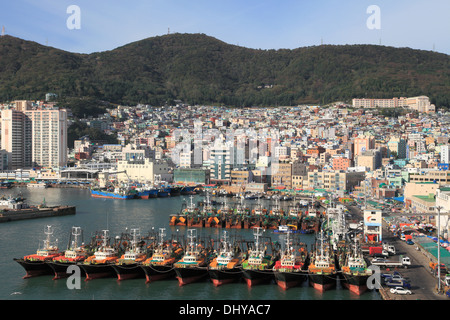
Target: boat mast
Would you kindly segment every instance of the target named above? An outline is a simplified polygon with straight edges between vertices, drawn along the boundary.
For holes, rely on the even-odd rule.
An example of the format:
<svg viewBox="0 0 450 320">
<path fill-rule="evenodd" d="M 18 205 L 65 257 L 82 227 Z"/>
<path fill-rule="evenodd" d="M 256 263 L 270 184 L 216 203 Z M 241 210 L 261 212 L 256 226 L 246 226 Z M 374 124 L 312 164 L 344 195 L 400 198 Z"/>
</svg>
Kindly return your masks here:
<svg viewBox="0 0 450 320">
<path fill-rule="evenodd" d="M 196 230 L 194 229 L 189 229 L 188 231 L 189 245 L 190 251 L 195 251 L 195 245 L 194 240 L 196 237 Z"/>
<path fill-rule="evenodd" d="M 109 237 L 109 230 L 102 230 L 103 233 L 102 238 L 103 239 L 102 242 L 103 242 L 102 246 L 105 248 L 106 248 L 108 239 Z"/>
<path fill-rule="evenodd" d="M 50 247 L 50 242 L 51 236 L 53 233 L 52 227 L 51 225 L 47 225 L 46 229 L 44 230 L 44 234 L 46 234 L 46 239 L 44 241 L 44 249 L 49 249 Z"/>
<path fill-rule="evenodd" d="M 131 229 L 132 237 L 133 235 L 132 244 L 132 248 L 130 249 L 135 250 L 136 250 L 137 244 L 138 240 L 137 242 L 137 237 L 140 235 L 139 228 L 134 228 L 136 229 Z"/>
<path fill-rule="evenodd" d="M 81 236 L 82 232 L 81 228 L 79 227 L 72 227 L 72 234 L 74 237 L 71 243 L 71 248 L 74 249 L 78 246 L 78 237 Z"/>
<path fill-rule="evenodd" d="M 167 229 L 163 228 L 160 228 L 159 230 L 160 246 L 163 247 L 164 242 L 164 238 L 166 234 L 165 231 Z"/>
</svg>

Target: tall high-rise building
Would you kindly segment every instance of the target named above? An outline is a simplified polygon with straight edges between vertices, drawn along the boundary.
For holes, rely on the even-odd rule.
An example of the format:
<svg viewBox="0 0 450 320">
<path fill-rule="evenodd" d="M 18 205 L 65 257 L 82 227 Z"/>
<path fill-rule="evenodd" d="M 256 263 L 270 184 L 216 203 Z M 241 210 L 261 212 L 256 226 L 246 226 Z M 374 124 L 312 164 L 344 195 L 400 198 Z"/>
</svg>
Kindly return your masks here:
<svg viewBox="0 0 450 320">
<path fill-rule="evenodd" d="M 65 166 L 67 163 L 67 114 L 66 110 L 48 109 L 50 110 L 31 110 L 29 102 L 24 101 L 16 102 L 16 109 L 3 110 L 1 114 L 1 132 L 2 136 L 1 147 L 9 153 L 9 169 L 26 168 L 37 166 L 42 167 Z"/>
<path fill-rule="evenodd" d="M 448 145 L 442 145 L 440 148 L 440 159 L 441 163 L 450 163 L 450 146 Z"/>
<path fill-rule="evenodd" d="M 52 109 L 47 110 L 32 110 L 24 111 L 25 116 L 31 120 L 32 132 L 32 160 L 33 166 L 47 167 L 58 166 L 65 166 L 67 163 L 67 111 L 63 109 L 58 110 Z"/>
<path fill-rule="evenodd" d="M 8 109 L 1 112 L 1 149 L 5 149 L 8 154 L 8 167 L 11 169 L 15 169 L 27 167 L 32 167 L 32 159 L 31 138 L 32 134 L 31 129 L 31 124 L 23 112 L 12 109 Z"/>
</svg>

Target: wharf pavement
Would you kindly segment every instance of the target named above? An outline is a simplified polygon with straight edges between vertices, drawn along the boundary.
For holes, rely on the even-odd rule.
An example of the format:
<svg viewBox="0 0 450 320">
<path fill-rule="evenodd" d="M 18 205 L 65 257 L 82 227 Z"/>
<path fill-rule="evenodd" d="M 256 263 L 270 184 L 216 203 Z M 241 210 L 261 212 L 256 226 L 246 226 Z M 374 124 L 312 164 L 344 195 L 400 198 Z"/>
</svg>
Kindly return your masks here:
<svg viewBox="0 0 450 320">
<path fill-rule="evenodd" d="M 429 265 L 430 259 L 422 250 L 418 251 L 415 245 L 408 245 L 390 232 L 387 226 L 383 220 L 383 241 L 387 242 L 395 246 L 396 250 L 396 255 L 391 258 L 394 259 L 398 259 L 400 255 L 408 256 L 411 260 L 411 265 L 406 268 L 392 268 L 384 270 L 382 272 L 391 273 L 396 270 L 406 279 L 410 282 L 412 295 L 406 295 L 392 294 L 389 287 L 382 285 L 382 287 L 379 291 L 384 300 L 448 300 L 450 299 L 443 294 L 439 294 L 436 289 L 438 282 L 437 278 L 429 271 Z M 348 209 L 352 218 L 357 218 L 361 219 L 363 216 L 361 210 L 354 206 L 347 206 Z"/>
</svg>

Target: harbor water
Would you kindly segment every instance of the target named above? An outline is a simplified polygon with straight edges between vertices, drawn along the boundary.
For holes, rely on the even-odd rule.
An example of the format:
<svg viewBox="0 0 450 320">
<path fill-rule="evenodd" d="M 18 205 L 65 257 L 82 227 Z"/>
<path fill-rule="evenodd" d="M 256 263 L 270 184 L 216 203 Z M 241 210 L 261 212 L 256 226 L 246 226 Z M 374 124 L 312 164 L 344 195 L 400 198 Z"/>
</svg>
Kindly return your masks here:
<svg viewBox="0 0 450 320">
<path fill-rule="evenodd" d="M 169 226 L 169 215 L 179 212 L 183 202 L 190 202 L 189 196 L 182 196 L 150 199 L 120 200 L 92 198 L 88 189 L 66 188 L 28 189 L 23 187 L 2 190 L 1 194 L 7 197 L 20 195 L 26 198 L 26 202 L 31 205 L 38 205 L 45 201 L 46 205 L 76 205 L 76 215 L 35 219 L 0 223 L 0 299 L 5 300 L 169 300 L 343 300 L 382 300 L 377 291 L 369 291 L 360 296 L 355 295 L 338 283 L 336 288 L 321 294 L 309 285 L 307 281 L 300 286 L 284 290 L 274 283 L 254 286 L 250 288 L 243 282 L 228 284 L 216 287 L 208 280 L 179 287 L 177 279 L 157 281 L 146 284 L 144 279 L 132 279 L 118 282 L 116 278 L 95 279 L 87 282 L 82 278 L 80 289 L 69 289 L 66 279 L 52 280 L 53 276 L 40 276 L 23 280 L 26 271 L 12 258 L 21 258 L 25 255 L 35 253 L 44 239 L 44 230 L 47 225 L 52 225 L 54 232 L 54 238 L 58 239 L 58 245 L 61 250 L 67 248 L 71 227 L 77 226 L 82 228 L 85 242 L 89 242 L 91 235 L 96 231 L 108 229 L 111 236 L 119 235 L 127 229 L 138 228 L 143 236 L 153 229 L 166 228 L 167 236 L 178 233 L 184 237 L 187 233 L 187 227 L 177 227 Z M 204 228 L 197 231 L 199 236 L 211 236 L 219 238 L 223 229 L 211 228 Z M 230 235 L 238 234 L 249 240 L 254 239 L 252 230 L 227 229 Z M 281 235 L 267 229 L 264 236 L 270 236 L 272 240 L 282 242 Z M 307 244 L 309 249 L 314 241 L 314 235 L 303 235 L 299 238 Z M 244 200 L 248 206 L 255 204 L 257 200 Z M 204 200 L 203 196 L 195 195 L 194 202 Z M 217 201 L 223 201 L 224 197 L 211 198 Z M 269 200 L 262 200 L 265 205 L 269 206 Z"/>
</svg>

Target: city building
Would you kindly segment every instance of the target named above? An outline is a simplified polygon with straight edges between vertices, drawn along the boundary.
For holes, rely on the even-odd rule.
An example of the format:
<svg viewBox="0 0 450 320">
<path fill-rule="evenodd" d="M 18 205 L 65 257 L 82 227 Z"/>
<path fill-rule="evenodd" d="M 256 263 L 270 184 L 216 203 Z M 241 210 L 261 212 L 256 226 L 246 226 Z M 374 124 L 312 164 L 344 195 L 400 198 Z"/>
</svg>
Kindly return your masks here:
<svg viewBox="0 0 450 320">
<path fill-rule="evenodd" d="M 232 165 L 232 156 L 231 147 L 228 146 L 219 142 L 212 147 L 209 159 L 210 167 L 211 182 L 213 183 L 228 184 L 230 180 Z"/>
<path fill-rule="evenodd" d="M 429 98 L 426 96 L 419 96 L 415 97 L 405 98 L 406 97 L 387 99 L 376 99 L 356 98 L 352 100 L 352 106 L 355 108 L 388 108 L 409 107 L 414 110 L 421 112 L 427 113 L 431 112 L 435 112 L 435 106 L 431 104 Z"/>
<path fill-rule="evenodd" d="M 440 213 L 444 213 L 440 216 L 439 227 L 440 225 L 440 232 L 444 239 L 449 240 L 450 238 L 450 227 L 449 220 L 450 214 L 449 216 L 450 210 L 450 185 L 445 187 L 440 187 L 436 192 L 436 199 L 435 208 L 436 212 L 440 209 Z M 438 217 L 436 214 L 436 220 Z M 436 222 L 436 226 L 438 226 L 437 224 Z"/>
<path fill-rule="evenodd" d="M 2 110 L 1 115 L 1 149 L 5 150 L 8 154 L 8 165 L 9 169 L 28 168 L 32 167 L 32 128 L 30 119 L 21 111 L 18 111 L 14 109 L 8 109 L 6 110 Z"/>
<path fill-rule="evenodd" d="M 365 240 L 369 242 L 381 242 L 383 238 L 382 237 L 382 210 L 369 207 L 364 210 L 364 232 Z"/>
<path fill-rule="evenodd" d="M 440 162 L 442 163 L 449 164 L 450 162 L 450 145 L 441 145 L 440 148 Z"/>
<path fill-rule="evenodd" d="M 146 158 L 142 160 L 132 160 L 128 161 L 126 160 L 118 161 L 117 166 L 117 170 L 118 172 L 117 177 L 120 182 L 154 183 L 157 182 L 173 182 L 173 173 L 171 169 L 166 162 L 156 161 L 151 160 Z"/>
<path fill-rule="evenodd" d="M 199 184 L 202 185 L 206 184 L 210 184 L 210 169 L 186 168 L 178 168 L 173 170 L 173 179 L 174 183 L 191 185 L 195 185 Z"/>
<path fill-rule="evenodd" d="M 382 160 L 380 151 L 378 150 L 368 150 L 361 153 L 361 154 L 356 157 L 356 166 L 363 167 L 367 168 L 368 171 L 374 171 L 379 168 L 380 168 L 382 164 Z"/>
<path fill-rule="evenodd" d="M 29 110 L 23 111 L 26 118 L 25 122 L 30 121 L 31 123 L 31 134 L 32 162 L 33 166 L 44 167 L 62 167 L 67 165 L 68 156 L 67 143 L 67 111 L 63 109 L 39 109 L 37 110 Z M 29 131 L 25 131 L 25 135 L 29 134 Z"/>
</svg>

